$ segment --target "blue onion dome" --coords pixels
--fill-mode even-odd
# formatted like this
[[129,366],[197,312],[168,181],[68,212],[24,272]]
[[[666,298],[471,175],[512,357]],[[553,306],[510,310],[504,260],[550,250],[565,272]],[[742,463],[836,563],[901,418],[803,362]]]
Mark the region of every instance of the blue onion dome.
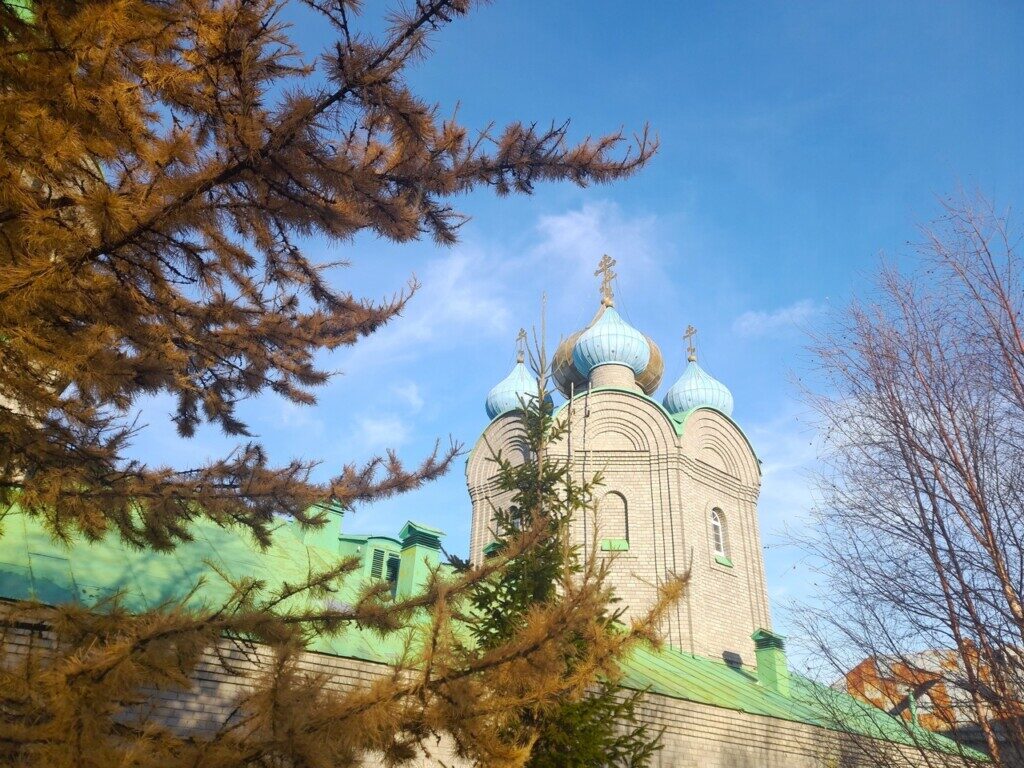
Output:
[[[552,377],[556,387],[567,399],[574,391],[579,392],[586,385],[587,379],[576,367],[573,353],[575,345],[584,332],[600,319],[606,309],[603,305],[590,325],[564,339],[557,348],[551,363]],[[649,336],[643,335],[650,350],[649,363],[636,377],[636,384],[648,395],[652,395],[660,385],[664,372],[664,359],[658,346]]]
[[564,339],[559,345],[551,361],[552,376],[556,386],[563,395],[570,397],[574,389],[585,386],[592,370],[600,365],[612,363],[625,365],[633,369],[637,384],[647,396],[653,394],[661,382],[664,370],[664,361],[660,350],[653,340],[625,323],[615,310],[612,283],[616,276],[613,268],[617,262],[605,254],[600,261],[595,276],[601,276],[601,306],[588,326]]
[[733,396],[727,387],[709,374],[697,363],[695,354],[691,349],[687,366],[681,376],[671,387],[664,398],[663,405],[673,415],[682,413],[698,407],[711,407],[730,417],[734,406]]
[[505,413],[522,409],[524,402],[536,397],[537,387],[536,379],[532,376],[522,360],[517,362],[509,374],[489,391],[485,402],[485,406],[488,417],[492,419]]
[[490,390],[485,402],[485,406],[488,417],[492,420],[503,414],[522,409],[524,404],[537,399],[538,385],[537,378],[531,373],[525,364],[526,344],[526,331],[521,329],[517,338],[517,362],[507,376]]
[[619,364],[631,367],[635,374],[640,374],[647,368],[651,357],[651,349],[646,337],[623,320],[613,306],[606,306],[597,321],[584,331],[575,344],[573,351],[573,359],[575,366],[580,373],[588,377],[593,369],[601,365],[610,364]]

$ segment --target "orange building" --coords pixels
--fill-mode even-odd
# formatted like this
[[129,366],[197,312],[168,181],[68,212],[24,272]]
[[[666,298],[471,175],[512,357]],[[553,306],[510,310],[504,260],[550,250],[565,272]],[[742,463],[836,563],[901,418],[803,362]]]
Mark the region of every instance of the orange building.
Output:
[[[957,652],[949,649],[926,651],[904,657],[868,657],[852,668],[844,676],[845,689],[853,696],[891,714],[933,731],[951,736],[974,747],[988,751],[977,712],[969,690],[968,678],[963,660]],[[1020,719],[1024,714],[1023,696],[1000,704],[999,708],[983,706],[983,716],[1000,742],[1007,718]],[[973,666],[982,683],[991,682],[991,671],[976,660]]]

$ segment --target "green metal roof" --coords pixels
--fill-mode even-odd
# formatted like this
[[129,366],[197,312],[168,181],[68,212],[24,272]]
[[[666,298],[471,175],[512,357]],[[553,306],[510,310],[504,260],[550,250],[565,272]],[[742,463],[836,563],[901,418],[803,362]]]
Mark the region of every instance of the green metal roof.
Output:
[[637,649],[624,665],[623,686],[635,689],[647,689],[654,693],[670,697],[748,713],[848,732],[908,745],[917,744],[946,752],[957,753],[979,760],[987,760],[985,755],[932,732],[896,718],[843,692],[814,682],[803,676],[791,673],[791,693],[784,696],[760,684],[753,672],[707,658],[692,655],[667,646],[656,651],[645,648]]
[[[15,508],[2,515],[0,527],[0,599],[35,599],[48,604],[75,601],[90,604],[120,590],[129,608],[143,609],[182,597],[202,578],[206,580],[191,601],[195,604],[213,604],[228,597],[231,588],[211,569],[211,564],[233,578],[259,578],[272,588],[284,581],[302,582],[310,568],[323,569],[336,562],[339,555],[361,554],[368,563],[373,546],[356,547],[376,541],[399,542],[389,537],[338,535],[335,548],[304,544],[296,527],[283,522],[265,551],[242,530],[222,528],[203,519],[190,528],[194,539],[168,554],[130,548],[113,535],[97,543],[80,542],[68,547],[54,541],[41,524]],[[743,712],[851,732],[902,743],[920,742],[951,753],[960,748],[954,742],[898,720],[845,694],[793,674],[790,696],[784,696],[761,685],[751,672],[665,646],[658,651],[639,647],[624,664],[623,685],[675,698]],[[385,664],[395,659],[405,646],[400,632],[383,638],[373,631],[352,629],[334,637],[315,638],[310,650]],[[365,568],[332,598],[341,603],[353,600],[369,570]],[[986,759],[980,753],[964,750],[976,759]],[[332,537],[317,536],[317,543]]]
[[[15,508],[0,516],[0,599],[35,599],[48,605],[76,601],[89,605],[120,591],[127,608],[141,610],[184,597],[201,579],[203,583],[190,602],[194,606],[217,604],[230,596],[231,587],[213,568],[234,579],[253,578],[264,581],[271,590],[284,582],[303,583],[311,569],[323,570],[338,562],[339,556],[362,555],[367,566],[348,580],[332,599],[341,604],[353,602],[369,572],[369,561],[375,542],[393,544],[396,552],[401,543],[391,537],[341,537],[338,530],[337,544],[331,548],[303,543],[301,530],[283,520],[270,547],[262,551],[253,538],[240,529],[225,529],[205,519],[191,525],[193,541],[180,544],[173,552],[162,553],[132,548],[113,535],[93,544],[83,541],[67,546],[55,541],[37,520]],[[401,632],[382,637],[373,631],[354,628],[336,636],[316,638],[311,646],[314,651],[381,662],[397,657],[403,648]],[[356,544],[367,543],[360,551]]]

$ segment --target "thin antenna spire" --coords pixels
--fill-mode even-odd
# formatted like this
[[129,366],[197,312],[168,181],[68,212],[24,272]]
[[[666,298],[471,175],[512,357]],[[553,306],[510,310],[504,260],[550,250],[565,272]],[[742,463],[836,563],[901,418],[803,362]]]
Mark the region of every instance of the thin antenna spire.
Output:
[[600,261],[594,275],[602,278],[600,288],[603,306],[608,307],[614,306],[614,299],[612,286],[612,282],[617,275],[612,268],[617,264],[616,260],[605,254]]
[[687,343],[687,349],[688,355],[687,360],[690,362],[696,362],[697,358],[696,349],[694,341],[694,337],[696,336],[697,330],[693,325],[688,325],[688,326],[683,336]]

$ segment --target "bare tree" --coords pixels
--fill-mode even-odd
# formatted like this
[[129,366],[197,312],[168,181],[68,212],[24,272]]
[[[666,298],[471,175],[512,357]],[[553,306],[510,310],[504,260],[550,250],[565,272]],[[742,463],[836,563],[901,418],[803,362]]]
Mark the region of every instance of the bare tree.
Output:
[[849,307],[838,328],[816,340],[814,350],[825,378],[825,393],[809,397],[823,425],[826,467],[821,478],[822,502],[804,541],[821,562],[828,608],[804,614],[819,651],[840,672],[861,659],[859,684],[913,727],[917,722],[961,734],[969,722],[997,766],[1016,765],[1024,756],[1024,724],[1021,705],[1024,688],[1024,588],[1024,330],[1021,256],[1009,218],[984,201],[947,202],[943,217],[925,229],[919,267],[909,274],[889,265],[882,268],[874,295]]

